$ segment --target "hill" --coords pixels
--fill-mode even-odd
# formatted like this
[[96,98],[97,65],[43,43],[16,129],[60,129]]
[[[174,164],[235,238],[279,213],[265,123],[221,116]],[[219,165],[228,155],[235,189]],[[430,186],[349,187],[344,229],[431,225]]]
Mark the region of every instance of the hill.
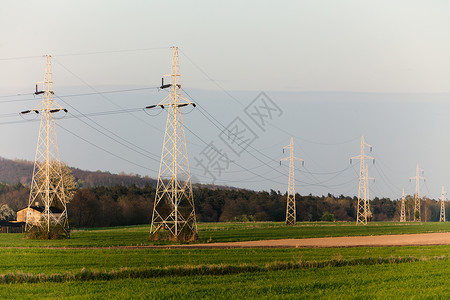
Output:
[[[142,177],[138,175],[127,174],[123,173],[119,174],[111,174],[110,172],[81,170],[81,169],[70,167],[71,171],[77,182],[80,188],[90,188],[102,186],[107,187],[112,187],[117,185],[126,186],[135,185],[139,187],[143,187],[147,185],[156,189],[157,180],[148,176]],[[0,183],[15,185],[19,183],[23,185],[30,186],[33,170],[33,162],[25,160],[17,159],[12,160],[0,157]],[[197,183],[192,185],[195,188],[207,188],[213,190],[241,190],[243,189],[228,186],[208,184],[201,184]]]
[[[112,174],[108,172],[96,171],[88,171],[70,167],[71,170],[76,180],[80,187],[89,188],[99,186],[110,186],[121,185],[128,186],[133,184],[137,186],[142,187],[148,184],[152,187],[156,187],[156,180],[148,177],[141,177],[137,175],[117,174]],[[18,159],[12,160],[0,157],[0,182],[13,185],[20,183],[24,185],[30,185],[33,171],[33,162]]]

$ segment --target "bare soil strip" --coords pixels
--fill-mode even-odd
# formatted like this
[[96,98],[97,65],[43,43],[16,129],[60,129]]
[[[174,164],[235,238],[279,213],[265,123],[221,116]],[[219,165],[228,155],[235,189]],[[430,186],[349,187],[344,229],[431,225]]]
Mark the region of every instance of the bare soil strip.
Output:
[[367,247],[406,246],[444,245],[450,245],[450,232],[444,233],[433,233],[415,234],[393,235],[367,236],[337,237],[294,239],[267,240],[236,242],[201,244],[195,244],[162,246],[159,247],[176,248],[262,248],[286,248],[315,247],[320,248],[343,247]]
[[[330,248],[353,247],[381,247],[406,246],[450,245],[450,232],[443,233],[430,233],[414,234],[392,235],[366,236],[336,237],[315,238],[295,239],[261,240],[255,241],[232,242],[191,244],[159,245],[122,246],[92,247],[41,247],[48,249],[71,250],[98,249],[221,249],[244,248]],[[0,247],[2,249],[7,248],[24,249],[41,248],[39,247]]]

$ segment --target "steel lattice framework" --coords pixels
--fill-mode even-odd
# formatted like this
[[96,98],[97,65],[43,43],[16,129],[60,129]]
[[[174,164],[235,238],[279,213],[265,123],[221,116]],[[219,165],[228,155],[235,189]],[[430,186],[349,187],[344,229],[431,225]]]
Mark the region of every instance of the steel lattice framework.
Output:
[[364,135],[362,135],[361,140],[361,154],[357,156],[351,158],[350,163],[354,159],[360,160],[359,188],[358,192],[357,215],[356,224],[367,224],[368,214],[369,208],[368,203],[369,195],[368,182],[369,178],[367,173],[368,171],[367,165],[365,163],[365,159],[370,159],[374,160],[374,158],[369,156],[365,156],[365,146],[370,147],[371,152],[372,146],[364,142]]
[[444,186],[442,186],[442,192],[440,202],[441,206],[440,209],[440,222],[446,222],[445,213],[445,204],[446,196],[445,198],[446,192],[444,190]]
[[[153,212],[150,233],[150,239],[192,240],[197,239],[197,227],[191,180],[184,129],[182,112],[181,108],[190,104],[196,106],[181,95],[180,73],[179,69],[178,52],[178,47],[174,47],[172,61],[171,74],[166,76],[170,77],[170,84],[164,85],[164,80],[160,88],[169,88],[169,95],[157,105],[168,108],[168,113],[160,164],[158,180]],[[165,230],[166,235],[162,234]]]
[[420,188],[420,180],[423,179],[424,181],[424,177],[421,177],[420,174],[421,172],[423,175],[423,170],[419,168],[419,164],[417,164],[416,171],[416,175],[415,177],[411,177],[410,180],[415,180],[415,184],[416,184],[415,188],[414,201],[415,205],[414,206],[414,221],[420,222],[421,220],[421,207]]
[[280,160],[289,160],[289,173],[288,192],[287,197],[286,218],[286,222],[285,220],[286,225],[296,225],[296,217],[295,194],[295,187],[294,170],[295,166],[294,165],[294,161],[299,160],[303,162],[303,160],[294,156],[294,144],[293,139],[291,136],[290,144],[282,148],[284,153],[284,149],[289,149],[289,157],[283,158]]
[[[26,223],[26,230],[29,231],[34,227],[47,232],[54,226],[61,227],[66,234],[69,235],[69,227],[67,215],[66,198],[59,154],[55,124],[55,120],[53,114],[62,110],[66,112],[68,111],[61,107],[53,99],[54,92],[53,91],[51,56],[47,55],[45,81],[36,83],[36,95],[42,94],[42,100],[39,105],[32,110],[21,113],[27,113],[34,112],[41,115],[39,134],[36,150],[33,174],[27,212]],[[37,204],[43,204],[44,211],[40,214],[40,219],[36,219],[32,214],[30,207]],[[38,84],[43,84],[43,91],[38,91]]]
[[367,220],[371,219],[372,217],[372,213],[370,203],[370,193],[369,184],[369,180],[375,180],[375,178],[369,176],[368,166],[366,163],[365,176],[365,182],[366,198],[365,198],[367,206],[366,211],[367,216]]
[[404,189],[403,187],[402,192],[401,206],[400,217],[400,222],[406,222],[406,217],[405,200],[405,196]]

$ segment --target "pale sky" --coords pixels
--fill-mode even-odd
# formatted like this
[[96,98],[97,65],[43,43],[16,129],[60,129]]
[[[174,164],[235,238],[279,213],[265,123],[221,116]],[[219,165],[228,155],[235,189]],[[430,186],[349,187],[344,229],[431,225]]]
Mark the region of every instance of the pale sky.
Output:
[[[231,166],[216,178],[216,183],[255,189],[287,191],[287,165],[279,166],[283,148],[294,135],[296,155],[306,160],[304,169],[299,163],[296,173],[297,191],[302,194],[338,194],[354,195],[357,191],[358,163],[349,167],[349,158],[358,154],[361,133],[373,145],[376,164],[369,167],[369,173],[376,178],[370,196],[400,197],[402,187],[412,194],[415,186],[407,179],[414,175],[417,162],[424,169],[427,182],[421,187],[425,194],[435,198],[440,196],[441,185],[450,187],[450,160],[447,156],[450,141],[447,132],[450,125],[447,114],[450,104],[450,1],[319,1],[79,1],[10,1],[3,3],[0,13],[0,26],[3,30],[0,42],[0,120],[3,144],[0,148],[0,157],[34,160],[38,128],[38,122],[7,123],[23,120],[10,114],[35,107],[39,99],[29,95],[6,97],[11,95],[32,93],[36,81],[44,80],[45,54],[53,55],[53,74],[55,95],[68,95],[159,86],[161,75],[170,73],[171,45],[179,46],[183,88],[223,127],[238,118],[254,132],[255,138],[250,147],[238,155],[220,139],[220,130],[197,109],[184,116],[193,177],[203,183],[213,181],[196,163],[208,143],[212,142],[230,156]],[[83,169],[133,173],[157,177],[166,114],[151,116],[140,112],[58,120],[58,138],[62,161]],[[143,107],[161,101],[165,96],[165,91],[142,90],[129,92],[69,97],[55,100],[75,115]],[[274,116],[262,129],[245,114],[245,109],[263,90],[278,107],[281,115]]]

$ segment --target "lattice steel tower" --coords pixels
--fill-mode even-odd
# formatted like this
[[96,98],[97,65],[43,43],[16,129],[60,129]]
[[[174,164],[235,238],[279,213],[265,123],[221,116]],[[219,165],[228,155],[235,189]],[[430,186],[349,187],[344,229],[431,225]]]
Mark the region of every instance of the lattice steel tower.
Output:
[[445,213],[445,203],[446,197],[445,199],[446,192],[444,190],[444,186],[442,186],[442,193],[440,201],[441,206],[440,211],[440,222],[446,222]]
[[153,212],[150,233],[150,239],[193,240],[197,239],[197,227],[193,196],[185,136],[182,112],[181,108],[190,104],[196,106],[181,95],[180,73],[179,69],[178,52],[178,47],[173,47],[173,56],[172,61],[171,74],[166,76],[170,77],[170,84],[164,84],[164,76],[161,88],[169,88],[169,95],[162,101],[158,105],[162,107],[168,107],[168,113],[161,157],[158,180]]
[[294,165],[294,161],[299,160],[303,163],[305,162],[301,159],[294,156],[294,146],[293,139],[291,136],[290,144],[282,148],[284,154],[284,149],[289,149],[289,157],[283,158],[280,160],[289,160],[289,173],[288,192],[287,197],[286,218],[286,222],[285,220],[286,225],[296,225],[296,215],[295,196],[295,192]]
[[405,198],[404,189],[403,187],[402,192],[401,206],[400,217],[400,222],[406,222],[406,215],[405,202]]
[[368,181],[367,167],[365,163],[365,159],[370,159],[374,160],[374,158],[369,156],[365,156],[365,146],[370,147],[370,151],[372,151],[372,146],[364,142],[364,135],[362,135],[361,140],[361,155],[355,156],[350,159],[350,163],[352,163],[352,159],[359,159],[360,161],[359,187],[358,192],[357,215],[356,224],[367,224],[368,210],[369,209],[368,204],[368,198],[369,194],[368,185],[367,181]]
[[370,193],[369,184],[369,180],[375,180],[375,178],[369,176],[368,167],[367,163],[366,165],[365,174],[365,184],[366,194],[367,198],[365,199],[367,204],[367,210],[366,208],[367,218],[368,220],[372,218],[372,213],[370,203]]
[[420,188],[420,180],[423,179],[424,181],[424,177],[421,177],[420,174],[421,172],[423,175],[423,170],[419,168],[419,166],[417,163],[416,171],[416,175],[415,177],[411,177],[410,180],[415,180],[416,184],[414,198],[414,204],[415,202],[414,209],[414,221],[416,221],[420,222],[421,220],[421,207]]
[[[69,234],[69,227],[67,215],[66,201],[66,197],[61,169],[55,124],[53,114],[62,110],[67,112],[67,110],[58,105],[53,98],[54,93],[53,90],[51,56],[47,56],[45,80],[36,84],[36,95],[42,94],[42,102],[32,110],[21,112],[24,114],[33,112],[41,115],[40,127],[35,157],[34,167],[26,219],[26,232],[34,228],[49,232],[53,226],[62,228],[67,237]],[[43,210],[38,219],[32,213],[30,207],[43,205]],[[38,84],[43,84],[43,91],[38,90]]]

